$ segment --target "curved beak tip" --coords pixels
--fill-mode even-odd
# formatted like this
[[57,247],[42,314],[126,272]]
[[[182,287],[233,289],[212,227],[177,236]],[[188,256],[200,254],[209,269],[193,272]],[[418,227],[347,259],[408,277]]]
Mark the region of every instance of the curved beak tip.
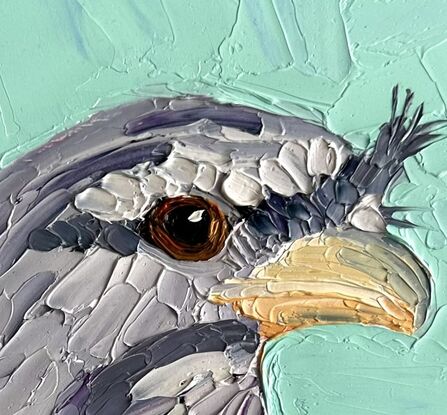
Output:
[[381,326],[399,332],[413,334],[424,322],[430,297],[430,277],[428,272],[407,248],[384,235],[351,230],[345,231],[328,230],[320,235],[294,241],[275,263],[256,268],[247,279],[229,279],[211,289],[209,301],[220,304],[231,303],[237,312],[260,321],[260,335],[270,338],[291,330],[322,324],[343,324],[352,323]]

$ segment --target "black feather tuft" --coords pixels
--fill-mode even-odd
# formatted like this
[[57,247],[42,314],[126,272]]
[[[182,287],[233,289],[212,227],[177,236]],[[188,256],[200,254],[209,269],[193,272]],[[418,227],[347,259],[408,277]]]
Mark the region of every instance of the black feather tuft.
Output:
[[413,101],[414,93],[407,89],[406,96],[401,114],[396,116],[398,101],[398,86],[393,87],[392,98],[392,109],[390,121],[381,126],[379,135],[374,149],[370,157],[370,163],[393,167],[399,169],[403,161],[407,158],[413,155],[438,139],[442,135],[430,133],[436,129],[447,125],[447,121],[437,121],[425,123],[420,123],[423,113],[424,107],[423,103],[417,107],[412,117],[409,117],[410,108]]
[[405,212],[422,212],[427,210],[427,209],[419,207],[405,206],[380,206],[380,212],[384,218],[391,218],[394,213]]
[[[407,89],[402,111],[398,112],[398,88],[396,85],[392,91],[391,114],[390,120],[381,126],[374,148],[359,155],[351,155],[343,165],[336,177],[330,177],[314,191],[310,198],[318,206],[324,206],[323,212],[327,215],[328,207],[331,203],[332,210],[339,215],[331,218],[335,225],[339,225],[365,195],[378,195],[382,197],[388,187],[392,186],[403,171],[403,162],[441,137],[443,135],[432,133],[437,129],[447,126],[447,121],[436,121],[421,123],[423,115],[423,104],[419,105],[411,117],[409,115],[414,96],[411,91]],[[387,223],[402,227],[414,227],[412,223],[406,220],[400,220],[392,217],[394,212],[414,210],[412,208],[388,207],[380,207],[380,212]],[[335,196],[327,190],[334,189]]]
[[389,121],[381,126],[374,148],[371,152],[365,152],[356,169],[352,174],[350,181],[359,188],[361,194],[383,194],[388,186],[403,170],[403,163],[405,159],[417,153],[443,136],[432,132],[447,125],[447,121],[437,121],[421,123],[424,108],[423,104],[418,106],[412,116],[409,115],[415,93],[407,89],[402,111],[398,114],[398,86],[394,86],[392,93],[391,116]]
[[419,226],[407,220],[401,220],[393,218],[387,218],[386,221],[387,225],[391,225],[395,226],[399,228],[415,228]]

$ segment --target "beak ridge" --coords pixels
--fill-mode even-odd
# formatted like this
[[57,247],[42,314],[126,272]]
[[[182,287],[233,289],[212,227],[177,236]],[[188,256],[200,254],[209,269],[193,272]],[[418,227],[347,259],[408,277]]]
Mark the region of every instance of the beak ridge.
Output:
[[321,324],[357,323],[383,326],[395,331],[413,334],[425,320],[430,292],[429,273],[407,248],[387,236],[353,230],[327,230],[322,234],[297,240],[286,250],[276,262],[255,269],[248,279],[229,279],[211,289],[209,300],[217,304],[231,303],[236,311],[261,323],[261,334],[269,338],[290,330]]

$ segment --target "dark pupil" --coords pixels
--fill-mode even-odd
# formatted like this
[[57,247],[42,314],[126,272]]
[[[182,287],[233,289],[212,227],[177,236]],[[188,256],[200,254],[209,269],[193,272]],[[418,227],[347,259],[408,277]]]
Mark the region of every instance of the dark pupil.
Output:
[[202,210],[201,208],[190,206],[180,206],[168,213],[165,217],[164,221],[166,229],[171,236],[179,242],[191,245],[195,245],[203,243],[208,240],[210,221],[210,216],[205,209],[198,218],[199,219],[190,220],[191,215],[198,211]]

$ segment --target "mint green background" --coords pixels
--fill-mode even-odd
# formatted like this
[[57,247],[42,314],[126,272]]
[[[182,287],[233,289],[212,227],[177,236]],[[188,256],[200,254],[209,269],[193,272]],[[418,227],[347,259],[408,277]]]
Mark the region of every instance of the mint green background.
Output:
[[[447,2],[442,0],[337,1],[329,0],[188,0],[77,0],[2,0],[0,6],[0,168],[48,139],[55,133],[72,126],[100,109],[154,95],[207,94],[223,101],[247,104],[279,113],[296,115],[322,123],[333,132],[343,135],[359,148],[367,147],[377,134],[377,128],[389,115],[390,90],[396,83],[414,90],[418,101],[425,101],[427,120],[446,117],[447,81]],[[390,382],[374,382],[367,377],[358,377],[366,394],[371,387],[376,397],[359,407],[356,395],[342,395],[352,385],[342,376],[328,376],[324,389],[332,394],[330,410],[317,402],[322,399],[320,382],[327,369],[327,352],[331,349],[334,374],[344,365],[361,361],[329,328],[327,334],[333,341],[314,343],[309,356],[299,345],[300,332],[279,341],[299,343],[290,354],[278,353],[277,357],[299,373],[302,364],[313,369],[308,372],[309,384],[305,388],[292,373],[281,393],[281,406],[269,392],[270,408],[289,414],[401,414],[416,395],[428,405],[410,414],[438,414],[435,409],[447,404],[438,383],[433,384],[434,392],[416,388],[389,396]],[[405,164],[410,182],[400,184],[388,195],[388,203],[420,208],[405,216],[419,225],[416,229],[401,231],[401,236],[429,266],[435,278],[438,309],[447,303],[447,161],[447,139],[435,144]],[[377,330],[351,326],[342,332],[367,337]],[[395,365],[414,366],[413,348],[404,360],[396,354]],[[365,352],[360,364],[378,367],[377,357]],[[446,346],[429,349],[439,355],[438,364],[445,361]],[[381,396],[394,402],[391,409],[380,406],[377,401]],[[402,382],[401,372],[390,372],[391,381]],[[439,332],[430,329],[427,335],[442,343]],[[442,310],[435,321],[447,322]],[[356,410],[347,410],[346,405],[357,405]],[[403,337],[385,332],[384,336]],[[417,364],[412,373],[419,373]]]

